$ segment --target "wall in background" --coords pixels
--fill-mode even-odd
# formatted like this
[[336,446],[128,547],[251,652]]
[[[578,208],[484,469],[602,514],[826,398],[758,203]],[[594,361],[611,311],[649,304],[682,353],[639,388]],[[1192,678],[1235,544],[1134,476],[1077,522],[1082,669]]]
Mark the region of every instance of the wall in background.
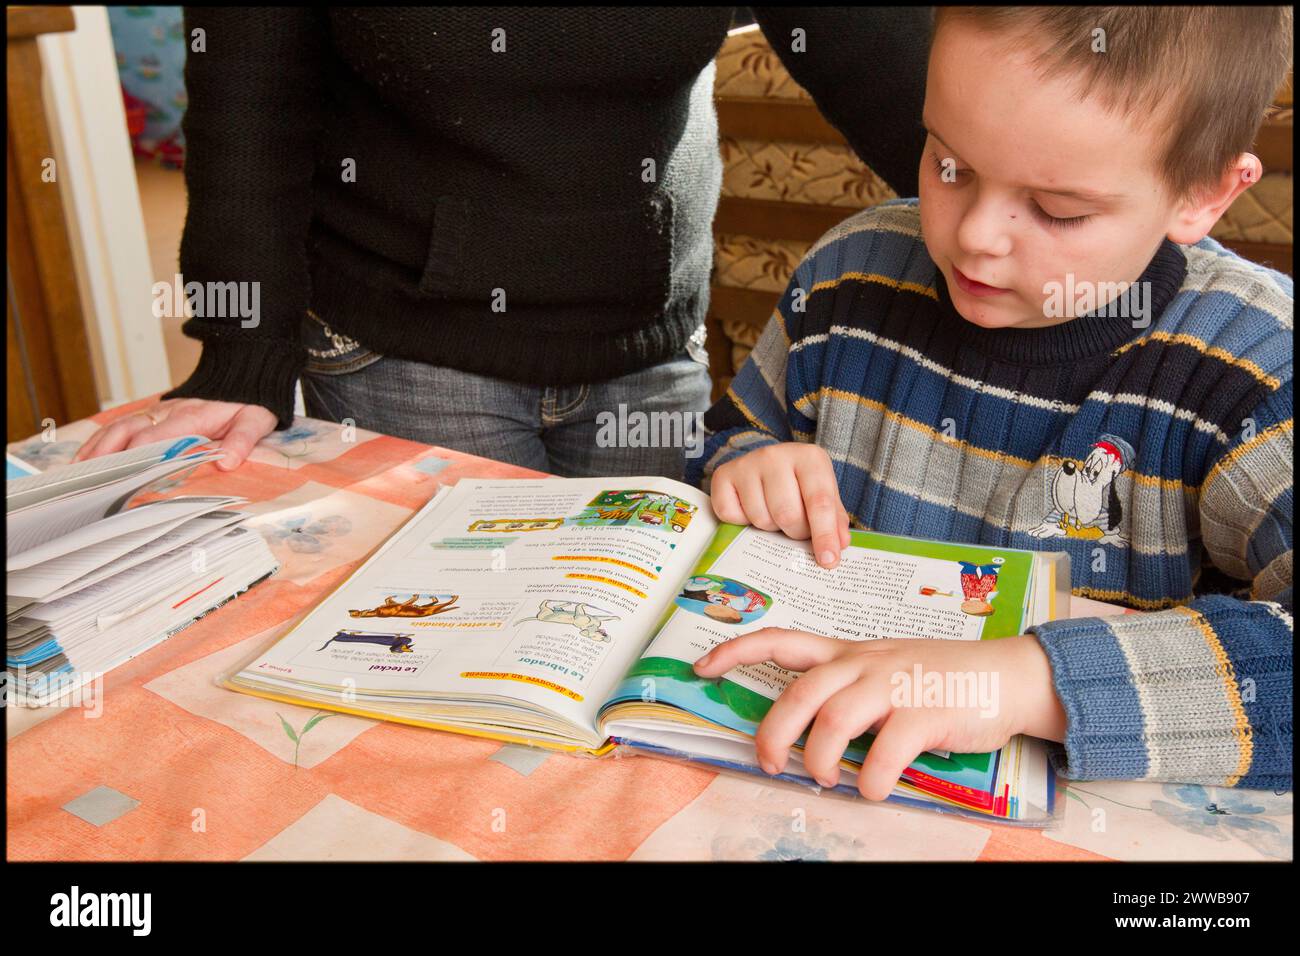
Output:
[[94,386],[103,409],[170,388],[161,322],[152,314],[152,271],[107,10],[103,7],[75,6],[76,31],[39,38],[44,74],[45,97],[55,149],[59,160],[59,176],[81,297],[86,316],[96,380]]

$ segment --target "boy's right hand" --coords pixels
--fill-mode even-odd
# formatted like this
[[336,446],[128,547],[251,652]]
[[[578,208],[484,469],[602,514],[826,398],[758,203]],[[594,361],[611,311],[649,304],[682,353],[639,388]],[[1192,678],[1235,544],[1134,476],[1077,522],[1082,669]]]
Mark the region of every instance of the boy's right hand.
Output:
[[78,450],[73,461],[89,459],[170,438],[199,434],[219,443],[226,456],[215,463],[218,470],[229,471],[241,464],[259,441],[275,429],[277,418],[270,410],[258,405],[186,398],[159,401],[130,415],[118,419],[94,433]]
[[843,549],[849,545],[849,517],[841,502],[831,460],[825,449],[810,443],[787,442],[757,449],[721,466],[714,472],[711,483],[711,503],[719,520],[735,524],[750,524],[762,530],[779,531],[802,541],[811,537],[814,557],[825,568],[835,567]]

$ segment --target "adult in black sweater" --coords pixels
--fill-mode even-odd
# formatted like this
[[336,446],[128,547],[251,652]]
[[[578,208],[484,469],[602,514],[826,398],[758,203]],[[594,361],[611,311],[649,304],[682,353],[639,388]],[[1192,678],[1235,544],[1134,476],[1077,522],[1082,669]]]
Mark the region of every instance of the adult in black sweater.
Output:
[[[206,299],[182,328],[204,344],[197,370],[159,403],[92,436],[81,458],[195,431],[221,440],[233,468],[262,436],[292,422],[294,385],[306,366],[303,331],[328,325],[344,367],[357,355],[413,362],[519,387],[553,409],[575,390],[678,361],[704,319],[713,249],[711,230],[721,179],[710,67],[731,22],[733,8],[408,8],[187,8],[187,216],[179,260],[186,283],[258,282],[256,323]],[[902,196],[916,192],[930,8],[754,9],[754,16],[784,64],[867,163]],[[414,397],[424,427],[406,436],[436,442],[461,409],[438,406],[437,385]],[[516,461],[517,431],[485,436],[489,455]],[[369,409],[351,405],[333,413],[368,427]],[[545,446],[548,428],[538,427],[531,438]],[[708,393],[681,412],[703,411]],[[618,472],[616,457],[596,470]]]

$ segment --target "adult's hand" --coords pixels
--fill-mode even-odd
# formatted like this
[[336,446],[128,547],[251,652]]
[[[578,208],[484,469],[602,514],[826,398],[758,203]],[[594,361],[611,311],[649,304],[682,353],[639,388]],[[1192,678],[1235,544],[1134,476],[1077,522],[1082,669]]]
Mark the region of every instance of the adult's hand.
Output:
[[97,431],[81,446],[73,460],[78,461],[137,447],[161,440],[198,434],[218,442],[225,456],[216,463],[217,469],[231,471],[243,462],[257,442],[274,430],[277,423],[275,414],[260,405],[185,398],[161,401],[115,421]]

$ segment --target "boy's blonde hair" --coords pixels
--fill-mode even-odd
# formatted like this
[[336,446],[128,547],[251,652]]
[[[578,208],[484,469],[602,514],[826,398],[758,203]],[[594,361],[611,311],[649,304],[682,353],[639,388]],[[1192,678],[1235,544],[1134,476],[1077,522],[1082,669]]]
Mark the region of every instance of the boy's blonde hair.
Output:
[[964,21],[987,32],[1005,34],[1011,49],[1030,52],[1044,79],[1064,74],[1078,76],[1081,98],[1096,94],[1108,110],[1151,115],[1166,136],[1159,166],[1166,189],[1177,200],[1191,197],[1218,184],[1223,173],[1240,154],[1250,150],[1292,63],[1292,8],[1288,7],[1160,7],[1111,6],[1105,7],[937,7],[931,37],[944,22]]

